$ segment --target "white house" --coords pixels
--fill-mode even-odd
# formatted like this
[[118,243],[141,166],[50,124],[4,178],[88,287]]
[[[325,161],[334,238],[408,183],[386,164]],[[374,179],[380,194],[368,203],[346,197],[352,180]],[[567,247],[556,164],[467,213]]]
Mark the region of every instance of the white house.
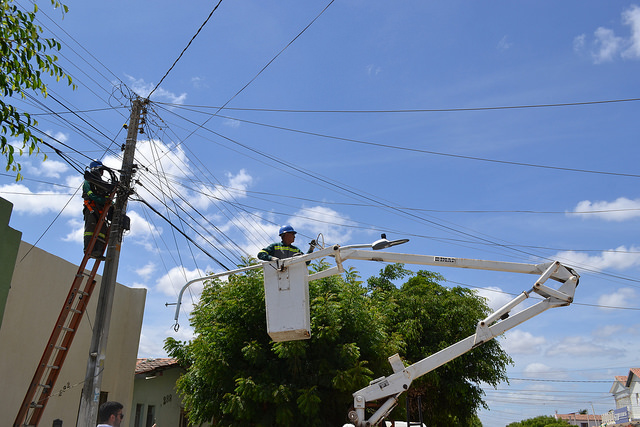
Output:
[[640,426],[640,368],[631,368],[627,376],[616,376],[610,392],[613,396],[615,401],[616,409],[608,414],[603,415],[603,422],[607,425],[636,426]]

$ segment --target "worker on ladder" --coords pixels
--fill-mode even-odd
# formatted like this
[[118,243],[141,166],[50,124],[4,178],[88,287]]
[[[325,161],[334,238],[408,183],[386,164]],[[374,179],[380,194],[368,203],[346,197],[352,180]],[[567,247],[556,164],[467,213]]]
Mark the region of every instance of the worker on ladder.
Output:
[[[90,163],[89,168],[85,173],[85,177],[82,196],[84,200],[83,214],[84,218],[84,252],[86,253],[97,227],[98,222],[113,188],[113,184],[103,181],[102,177],[103,173],[107,169],[101,162],[96,160]],[[90,256],[95,259],[104,260],[103,252],[105,248],[106,238],[108,230],[106,219],[98,233],[98,237],[91,252]]]

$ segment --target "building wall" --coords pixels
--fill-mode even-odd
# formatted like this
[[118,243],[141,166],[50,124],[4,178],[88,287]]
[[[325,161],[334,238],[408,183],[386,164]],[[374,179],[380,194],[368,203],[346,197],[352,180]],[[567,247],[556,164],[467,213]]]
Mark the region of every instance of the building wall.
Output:
[[640,379],[634,374],[629,389],[630,393],[629,400],[629,414],[631,419],[635,421],[640,421]]
[[21,238],[22,233],[9,227],[9,221],[13,207],[13,205],[7,200],[0,198],[0,326],[2,323],[3,315],[10,287]]
[[[0,413],[8,423],[13,422],[29,385],[77,271],[79,267],[26,243],[21,242],[19,249],[0,333],[0,375],[4,392],[0,404]],[[114,313],[111,319],[102,384],[102,391],[107,393],[107,400],[118,400],[125,405],[125,414],[129,413],[133,395],[134,375],[146,293],[146,289],[131,289],[117,283],[114,298]],[[51,426],[54,419],[62,419],[64,427],[76,425],[92,332],[92,323],[95,317],[101,277],[96,276],[97,284],[63,366],[52,394],[40,422],[40,426]],[[126,418],[121,427],[129,427]]]
[[[181,401],[176,390],[176,382],[180,376],[184,371],[180,368],[176,366],[165,370],[157,374],[150,373],[137,375],[134,386],[134,393],[129,416],[129,427],[144,427],[153,425],[154,421],[149,419],[149,406],[153,407],[154,417],[157,422],[158,426],[173,426],[177,427],[180,425]],[[135,420],[137,411],[141,411],[140,423],[136,426]]]

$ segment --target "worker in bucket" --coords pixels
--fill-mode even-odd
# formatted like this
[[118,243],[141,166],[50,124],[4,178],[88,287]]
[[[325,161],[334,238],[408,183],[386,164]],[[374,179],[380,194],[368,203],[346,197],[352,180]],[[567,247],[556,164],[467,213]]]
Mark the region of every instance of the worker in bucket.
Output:
[[[265,261],[274,261],[281,259],[289,258],[298,255],[303,255],[303,252],[297,247],[293,245],[297,233],[291,225],[284,225],[279,230],[279,235],[281,239],[281,242],[272,244],[258,252],[258,259]],[[311,240],[310,247],[307,253],[312,253],[315,246],[315,241]]]
[[[86,253],[90,242],[94,234],[99,220],[113,186],[102,180],[103,171],[107,168],[99,161],[94,161],[90,163],[89,168],[85,173],[85,177],[82,196],[84,200],[83,214],[84,220],[84,252]],[[104,260],[103,254],[106,241],[106,233],[108,232],[107,221],[105,220],[102,225],[90,256],[95,259]]]

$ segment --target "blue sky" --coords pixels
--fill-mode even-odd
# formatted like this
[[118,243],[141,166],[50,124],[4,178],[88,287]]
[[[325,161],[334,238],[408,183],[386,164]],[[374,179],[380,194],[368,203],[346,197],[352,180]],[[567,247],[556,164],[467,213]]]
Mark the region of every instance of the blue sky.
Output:
[[[37,118],[46,141],[64,153],[64,158],[45,148],[49,159],[22,157],[24,181],[17,183],[7,174],[0,175],[0,195],[14,203],[11,225],[24,233],[22,239],[77,264],[81,259],[81,202],[76,192],[83,178],[70,164],[85,166],[93,157],[119,168],[131,94],[152,95],[144,134],[139,135],[136,162],[141,166],[135,198],[146,200],[217,259],[210,258],[139,201],[128,204],[133,227],[123,242],[118,282],[149,289],[139,357],[162,357],[165,336],[189,339],[188,312],[182,312],[180,332],[174,333],[172,305],[185,281],[234,264],[275,240],[279,224],[290,223],[299,231],[297,242],[302,248],[321,232],[327,244],[371,243],[384,231],[391,238],[410,238],[397,252],[532,263],[556,258],[582,274],[573,306],[551,310],[507,333],[501,342],[516,364],[507,370],[512,382],[486,391],[490,410],[480,413],[485,426],[499,426],[531,416],[587,410],[601,413],[615,406],[609,391],[615,375],[624,375],[639,364],[640,261],[638,167],[640,44],[640,4],[626,1],[423,2],[335,1],[223,1],[176,64],[172,66],[216,4],[196,1],[177,9],[175,2],[96,2],[69,1],[65,16],[43,4],[39,22],[63,44],[59,62],[76,81],[77,91],[51,83],[48,97],[14,101]],[[452,284],[476,288],[495,308],[531,286],[535,277],[451,269],[436,270]],[[378,272],[382,264],[350,262],[365,278]],[[192,288],[185,309],[198,300],[198,287]]]

